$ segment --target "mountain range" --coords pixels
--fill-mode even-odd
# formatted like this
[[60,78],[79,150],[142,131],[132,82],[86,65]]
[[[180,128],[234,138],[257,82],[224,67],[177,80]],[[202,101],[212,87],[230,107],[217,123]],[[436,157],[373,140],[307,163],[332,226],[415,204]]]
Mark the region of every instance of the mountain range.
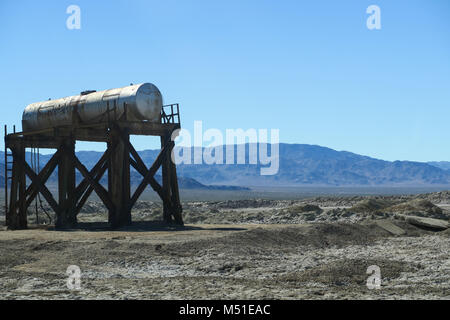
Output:
[[[307,185],[322,186],[432,186],[441,185],[450,186],[450,162],[443,161],[426,163],[409,161],[385,161],[345,151],[338,151],[328,148],[314,145],[298,144],[287,144],[281,143],[279,147],[279,172],[274,175],[260,175],[260,169],[267,166],[259,164],[249,164],[249,152],[252,146],[248,144],[245,145],[246,154],[245,159],[245,164],[178,164],[177,169],[181,188],[193,189],[209,188],[222,189],[252,186],[303,186]],[[103,152],[89,151],[79,151],[76,156],[90,169],[101,156]],[[150,165],[154,160],[160,150],[144,150],[139,153],[144,162]],[[131,174],[132,184],[141,182],[141,176],[132,170]],[[40,155],[41,169],[51,155]],[[205,152],[204,148],[195,150],[191,148],[191,163],[193,162],[194,152],[198,151]],[[4,176],[4,165],[0,163],[0,176]],[[4,184],[4,179],[0,177],[0,186]],[[226,155],[226,149],[222,146],[222,153]],[[0,159],[4,159],[4,154],[0,151]],[[50,179],[56,181],[55,175]]]
[[428,164],[429,164],[436,167],[440,168],[444,170],[450,171],[450,161],[435,161],[433,162],[428,162]]

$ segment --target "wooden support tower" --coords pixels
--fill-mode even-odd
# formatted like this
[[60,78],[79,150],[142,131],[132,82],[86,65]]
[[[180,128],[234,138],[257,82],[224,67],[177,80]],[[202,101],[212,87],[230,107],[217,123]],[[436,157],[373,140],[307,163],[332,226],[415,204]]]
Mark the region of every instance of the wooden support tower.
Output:
[[[6,223],[9,229],[27,229],[27,210],[38,194],[42,195],[55,213],[55,227],[59,229],[73,228],[77,223],[77,216],[93,191],[97,194],[108,210],[108,222],[113,229],[132,224],[131,210],[148,185],[158,194],[163,203],[163,220],[169,224],[183,225],[182,210],[179,195],[176,167],[171,158],[174,143],[171,138],[174,131],[180,128],[179,113],[179,105],[163,106],[160,123],[141,121],[127,121],[125,117],[121,119],[110,119],[103,123],[84,125],[82,123],[35,132],[21,132],[8,134],[5,126],[5,159],[7,159],[7,149],[11,150],[12,158],[12,172],[9,195],[7,189],[5,202],[6,216]],[[130,135],[140,135],[159,136],[161,140],[161,150],[153,163],[148,168],[130,142]],[[106,150],[95,166],[88,170],[75,155],[75,141],[88,141],[105,142],[107,146]],[[26,162],[26,148],[51,148],[57,150],[44,167],[38,173]],[[58,196],[56,200],[45,184],[57,167],[58,173]],[[130,186],[130,170],[131,166],[144,177],[132,195]],[[158,168],[162,168],[162,185],[154,178]],[[108,180],[107,188],[99,182],[106,172]],[[83,180],[76,186],[76,170],[82,175]],[[8,175],[5,171],[5,188],[8,187]],[[31,182],[27,187],[27,178]],[[166,113],[168,107],[170,111]]]

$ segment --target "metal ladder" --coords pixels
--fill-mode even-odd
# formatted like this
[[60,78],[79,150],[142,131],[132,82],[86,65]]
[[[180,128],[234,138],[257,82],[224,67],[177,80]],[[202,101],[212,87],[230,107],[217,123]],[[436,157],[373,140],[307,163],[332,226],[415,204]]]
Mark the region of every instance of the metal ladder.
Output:
[[[5,210],[5,215],[7,214],[8,210],[8,186],[9,180],[12,180],[12,169],[13,168],[8,165],[12,165],[12,161],[8,160],[13,157],[12,153],[8,153],[8,149],[6,145],[6,137],[8,133],[7,130],[7,125],[5,125],[4,128],[5,143],[4,152],[4,171],[5,179],[4,183],[5,199],[5,206],[4,204]],[[13,128],[13,132],[15,133],[15,125]],[[11,176],[9,176],[9,173],[11,173]]]

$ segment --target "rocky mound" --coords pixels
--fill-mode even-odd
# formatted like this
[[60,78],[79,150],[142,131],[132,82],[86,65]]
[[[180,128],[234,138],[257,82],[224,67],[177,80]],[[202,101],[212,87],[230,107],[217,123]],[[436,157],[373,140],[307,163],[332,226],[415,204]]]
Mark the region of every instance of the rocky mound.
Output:
[[387,212],[404,214],[405,215],[410,215],[440,219],[449,219],[450,217],[444,213],[442,209],[434,204],[427,200],[421,199],[415,199],[410,201],[405,202],[386,208]]
[[446,191],[444,191],[418,195],[414,198],[420,199],[424,199],[432,202],[436,204],[450,204],[450,190]]
[[323,211],[319,206],[310,204],[303,204],[305,205],[300,205],[292,206],[287,209],[287,212],[292,213],[299,213],[310,212],[314,212],[319,214],[323,212]]
[[395,202],[391,200],[379,199],[370,198],[372,199],[366,199],[359,202],[349,209],[349,211],[357,213],[373,213],[384,210],[385,209],[392,206]]
[[385,281],[399,277],[402,272],[414,271],[418,269],[420,265],[411,264],[401,261],[381,259],[342,259],[344,260],[334,261],[332,263],[321,265],[315,268],[308,269],[303,271],[299,271],[280,276],[280,280],[297,283],[302,282],[310,282],[312,281],[336,286],[351,285],[364,285],[367,281],[367,266],[375,265],[380,267],[383,272],[383,281]]

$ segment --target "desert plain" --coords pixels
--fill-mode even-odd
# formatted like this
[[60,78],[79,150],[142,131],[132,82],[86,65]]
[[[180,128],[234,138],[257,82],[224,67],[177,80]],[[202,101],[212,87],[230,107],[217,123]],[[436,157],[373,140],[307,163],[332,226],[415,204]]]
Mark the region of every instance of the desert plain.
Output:
[[[164,225],[161,221],[162,213],[161,203],[154,201],[139,201],[133,210],[133,225],[116,230],[109,230],[107,223],[107,211],[100,202],[89,200],[78,217],[79,225],[73,230],[55,231],[50,218],[40,210],[37,225],[35,213],[30,209],[28,230],[10,231],[4,225],[4,213],[0,213],[0,299],[450,299],[450,190],[416,195],[329,196],[307,197],[289,200],[265,199],[251,199],[212,201],[183,201],[184,227]],[[68,289],[68,266],[77,266],[81,272],[79,290]],[[378,266],[380,271],[380,287],[367,287],[369,266]]]

